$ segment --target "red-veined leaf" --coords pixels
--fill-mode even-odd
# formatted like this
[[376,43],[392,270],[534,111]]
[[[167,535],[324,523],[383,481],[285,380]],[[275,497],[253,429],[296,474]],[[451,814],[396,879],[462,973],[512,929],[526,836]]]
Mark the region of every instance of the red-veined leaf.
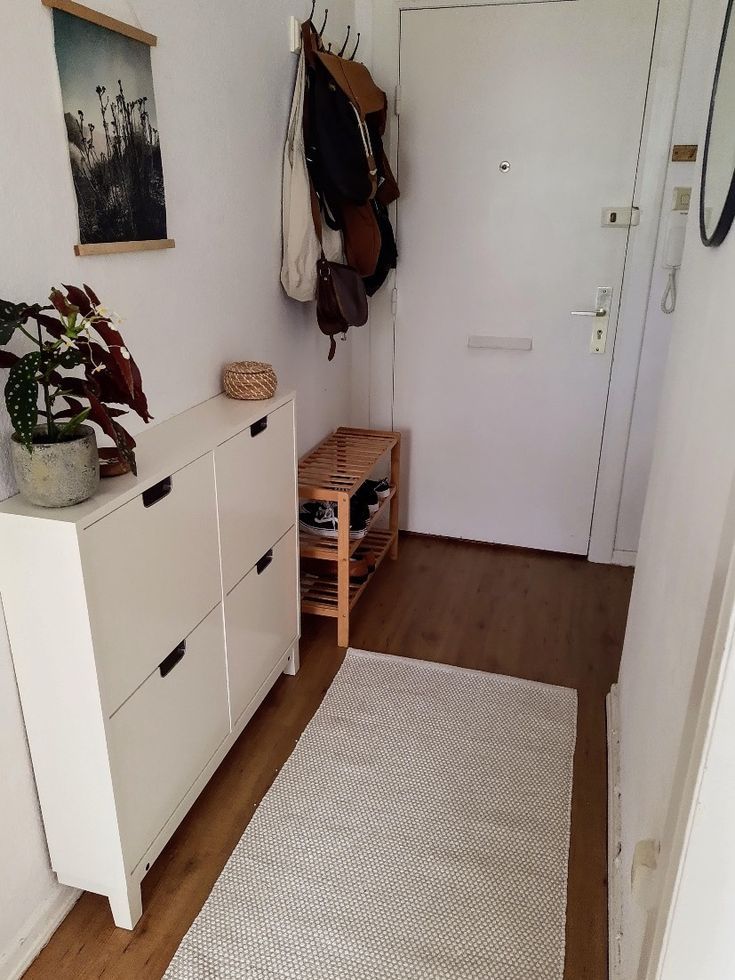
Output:
[[5,368],[5,369],[14,367],[16,363],[20,360],[20,356],[8,351],[0,351],[0,368]]
[[123,353],[123,349],[127,351],[124,341],[121,335],[111,324],[107,319],[103,318],[93,321],[94,328],[106,343],[110,353],[114,359],[126,384],[131,396],[135,394],[134,381],[129,352],[127,358]]
[[67,293],[67,298],[69,302],[78,308],[82,315],[86,317],[93,311],[91,302],[88,296],[83,290],[78,287],[65,284],[62,284]]
[[85,283],[83,287],[87,295],[91,301],[95,308],[101,306],[100,301],[95,293],[90,286]]

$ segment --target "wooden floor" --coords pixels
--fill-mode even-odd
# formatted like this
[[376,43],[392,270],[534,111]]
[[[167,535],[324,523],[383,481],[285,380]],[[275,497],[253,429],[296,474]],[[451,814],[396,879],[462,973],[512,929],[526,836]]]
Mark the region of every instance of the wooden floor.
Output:
[[[402,540],[400,561],[385,564],[354,613],[352,646],[503,673],[576,688],[579,693],[579,736],[576,756],[567,935],[567,980],[603,980],[606,976],[606,751],[604,698],[617,675],[632,577],[630,570],[590,564],[581,560],[494,547],[412,537]],[[106,899],[85,893],[27,974],[28,980],[85,980],[104,977],[149,980],[160,978],[259,803],[323,697],[341,663],[342,655],[335,643],[335,622],[306,617],[303,625],[302,668],[297,678],[281,678],[143,883],[144,915],[133,934],[114,928]]]

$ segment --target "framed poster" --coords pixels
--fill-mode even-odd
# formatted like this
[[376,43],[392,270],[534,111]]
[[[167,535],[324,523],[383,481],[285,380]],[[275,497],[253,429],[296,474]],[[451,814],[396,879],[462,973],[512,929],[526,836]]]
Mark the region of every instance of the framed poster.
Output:
[[152,75],[151,49],[157,42],[155,36],[70,0],[41,0],[44,5],[53,9],[54,37],[71,167],[78,208],[80,241],[74,248],[77,255],[100,254],[174,247],[175,242],[167,237],[167,218],[161,146]]

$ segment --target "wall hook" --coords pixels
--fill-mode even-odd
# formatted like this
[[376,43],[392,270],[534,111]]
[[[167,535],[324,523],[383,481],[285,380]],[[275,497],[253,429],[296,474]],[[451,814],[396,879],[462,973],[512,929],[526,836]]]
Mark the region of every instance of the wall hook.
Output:
[[321,28],[318,33],[319,38],[322,38],[325,30],[328,18],[329,13],[329,9],[326,7],[323,22]]
[[316,7],[316,0],[312,0],[311,11],[309,15],[308,20],[309,22],[313,21],[313,19]]
[[348,24],[346,37],[342,46],[338,53],[338,57],[342,57],[346,49],[350,36],[351,30],[351,26]]
[[354,61],[356,55],[360,44],[361,34],[359,31],[357,34],[357,39],[354,50],[349,58],[350,61]]

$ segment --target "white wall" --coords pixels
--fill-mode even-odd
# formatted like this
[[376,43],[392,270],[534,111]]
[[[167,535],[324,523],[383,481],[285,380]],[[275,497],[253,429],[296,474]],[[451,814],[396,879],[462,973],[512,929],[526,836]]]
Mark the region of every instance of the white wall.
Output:
[[[678,186],[694,186],[698,169],[696,164],[669,162],[665,184],[660,229],[649,300],[631,423],[615,541],[615,551],[633,553],[637,551],[652,458],[657,416],[674,317],[661,312],[661,300],[667,284],[668,272],[663,266],[665,242],[673,203],[674,188]],[[687,45],[672,136],[672,144],[696,144],[702,140],[703,108],[709,100],[710,79],[711,37],[692,37]]]
[[[719,249],[703,248],[696,228],[698,192],[694,200],[661,407],[620,679],[623,848],[621,879],[624,893],[623,953],[625,978],[636,978],[640,952],[651,918],[630,892],[630,865],[637,840],[652,839],[663,841],[662,867],[668,858],[667,816],[677,778],[683,735],[697,709],[702,674],[706,669],[698,654],[708,648],[702,637],[719,609],[730,550],[721,540],[735,463],[735,442],[732,437],[735,396],[732,366],[735,362],[735,333],[730,312],[735,274],[735,231]],[[696,51],[700,70],[711,80],[726,0],[695,0],[689,41]],[[702,105],[700,121],[700,143],[707,111]]]
[[697,770],[696,789],[691,796],[693,805],[681,853],[681,862],[677,864],[673,903],[662,939],[662,956],[653,958],[650,975],[658,980],[719,980],[732,976],[735,959],[735,941],[732,926],[735,909],[735,849],[730,844],[735,815],[735,656],[735,561],[732,560],[721,622],[714,648],[712,669],[705,696],[707,708],[693,754],[692,775]]
[[[153,414],[162,420],[220,391],[220,368],[227,359],[260,358],[274,362],[283,385],[298,388],[300,445],[304,449],[349,415],[350,345],[338,344],[337,362],[327,365],[327,345],[307,310],[284,299],[279,283],[281,159],[295,60],[288,48],[288,17],[309,11],[307,0],[219,0],[215,3],[182,0],[96,0],[94,6],[159,35],[159,46],[152,53],[166,183],[169,231],[178,243],[175,251],[77,259],[71,249],[77,240],[76,217],[52,38],[51,15],[37,0],[4,0],[0,5],[0,115],[4,132],[0,145],[0,296],[16,301],[44,299],[51,283],[88,281],[108,304],[126,318],[125,335],[141,367]],[[21,942],[47,914],[60,889],[49,872],[4,625],[0,619],[0,768],[3,784],[0,829],[0,977],[10,976],[23,955]],[[330,0],[329,36],[341,43],[347,21],[354,16],[353,0]],[[14,492],[7,459],[7,421],[0,412],[0,499]]]

